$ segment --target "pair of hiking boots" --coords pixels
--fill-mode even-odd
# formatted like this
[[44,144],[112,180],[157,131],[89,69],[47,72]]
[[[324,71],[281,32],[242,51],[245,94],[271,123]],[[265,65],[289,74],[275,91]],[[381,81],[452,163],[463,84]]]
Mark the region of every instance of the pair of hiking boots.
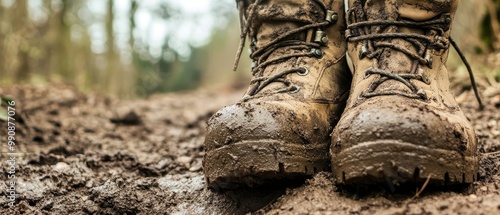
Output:
[[[338,184],[404,183],[410,181],[429,181],[444,184],[475,182],[478,169],[477,139],[473,129],[450,92],[448,73],[445,65],[450,45],[455,45],[450,36],[450,28],[459,0],[349,0],[344,7],[344,0],[237,0],[242,26],[242,43],[238,52],[239,57],[247,36],[250,42],[253,78],[245,95],[238,103],[223,108],[209,119],[205,144],[204,171],[209,187],[217,189],[229,189],[241,186],[254,186],[308,177],[320,171],[332,171]],[[348,66],[346,52],[353,63],[352,72]]]

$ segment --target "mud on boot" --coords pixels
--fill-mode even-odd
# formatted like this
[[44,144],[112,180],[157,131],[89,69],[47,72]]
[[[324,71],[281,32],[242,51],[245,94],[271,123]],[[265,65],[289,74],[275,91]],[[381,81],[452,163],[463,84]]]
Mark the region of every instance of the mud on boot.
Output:
[[346,36],[348,43],[348,52],[354,66],[352,88],[346,109],[332,135],[331,154],[332,169],[338,184],[376,184],[381,183],[398,184],[412,181],[423,182],[429,178],[431,183],[444,184],[470,183],[476,180],[478,169],[477,138],[471,125],[459,107],[449,89],[448,71],[445,65],[449,48],[453,42],[450,37],[451,26],[458,0],[437,0],[431,1],[409,0],[350,0],[346,17],[347,25]]
[[251,41],[251,57],[254,63],[252,70],[253,77],[245,96],[236,104],[223,108],[209,119],[205,141],[206,153],[203,164],[208,187],[215,189],[230,189],[242,186],[255,186],[309,177],[319,171],[329,170],[329,161],[328,148],[330,141],[330,134],[345,106],[351,81],[351,74],[348,70],[345,55],[346,43],[343,37],[345,26],[343,20],[344,13],[343,0],[326,1],[314,0],[282,1],[275,0],[238,1],[242,24],[242,44],[238,53],[238,58],[247,36]]

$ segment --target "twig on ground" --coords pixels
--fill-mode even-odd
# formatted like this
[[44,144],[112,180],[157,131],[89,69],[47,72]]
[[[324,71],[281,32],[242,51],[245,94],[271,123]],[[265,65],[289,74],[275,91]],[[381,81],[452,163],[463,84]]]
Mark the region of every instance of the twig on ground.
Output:
[[421,189],[419,191],[418,189],[414,197],[412,198],[418,198],[420,195],[424,190],[428,184],[432,175],[433,174],[429,174]]

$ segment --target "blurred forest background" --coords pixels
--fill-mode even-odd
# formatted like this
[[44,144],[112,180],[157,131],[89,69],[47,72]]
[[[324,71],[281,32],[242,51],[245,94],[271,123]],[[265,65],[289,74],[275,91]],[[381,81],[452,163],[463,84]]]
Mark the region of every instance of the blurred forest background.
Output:
[[[45,85],[55,83],[65,83],[73,85],[86,92],[94,92],[123,97],[147,96],[153,93],[186,90],[200,88],[225,88],[246,86],[249,76],[249,60],[244,57],[237,72],[231,72],[233,60],[239,40],[239,24],[234,0],[185,0],[181,1],[169,0],[0,0],[0,85],[23,84]],[[500,75],[500,0],[461,0],[455,22],[453,36],[472,63],[475,71],[493,78],[498,84]],[[454,51],[450,53],[449,67],[458,73],[466,74],[465,68]]]

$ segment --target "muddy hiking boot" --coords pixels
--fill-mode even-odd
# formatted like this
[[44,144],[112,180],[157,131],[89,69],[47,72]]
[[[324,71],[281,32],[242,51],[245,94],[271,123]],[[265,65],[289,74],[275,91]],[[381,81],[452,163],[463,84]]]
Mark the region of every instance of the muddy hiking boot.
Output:
[[478,170],[477,137],[471,125],[459,107],[449,89],[448,71],[445,65],[449,47],[456,45],[450,37],[450,28],[459,0],[436,0],[432,1],[410,0],[350,0],[346,14],[348,51],[354,66],[352,87],[346,109],[332,135],[332,143],[330,149],[333,173],[338,183],[351,185],[358,184],[387,183],[391,186],[411,181],[429,181],[436,184],[446,184],[469,183],[475,181]]
[[[301,0],[293,1],[271,0],[257,0],[253,1],[237,1],[242,22],[242,45],[248,35],[253,63],[251,71],[253,75],[250,85],[243,98],[236,104],[223,108],[209,119],[205,141],[206,153],[203,163],[205,176],[209,187],[217,189],[229,189],[241,186],[254,186],[305,178],[317,172],[330,169],[328,150],[330,135],[343,110],[347,99],[351,81],[351,74],[348,69],[345,56],[346,44],[342,34],[345,33],[343,0]],[[237,58],[241,54],[241,45]]]

